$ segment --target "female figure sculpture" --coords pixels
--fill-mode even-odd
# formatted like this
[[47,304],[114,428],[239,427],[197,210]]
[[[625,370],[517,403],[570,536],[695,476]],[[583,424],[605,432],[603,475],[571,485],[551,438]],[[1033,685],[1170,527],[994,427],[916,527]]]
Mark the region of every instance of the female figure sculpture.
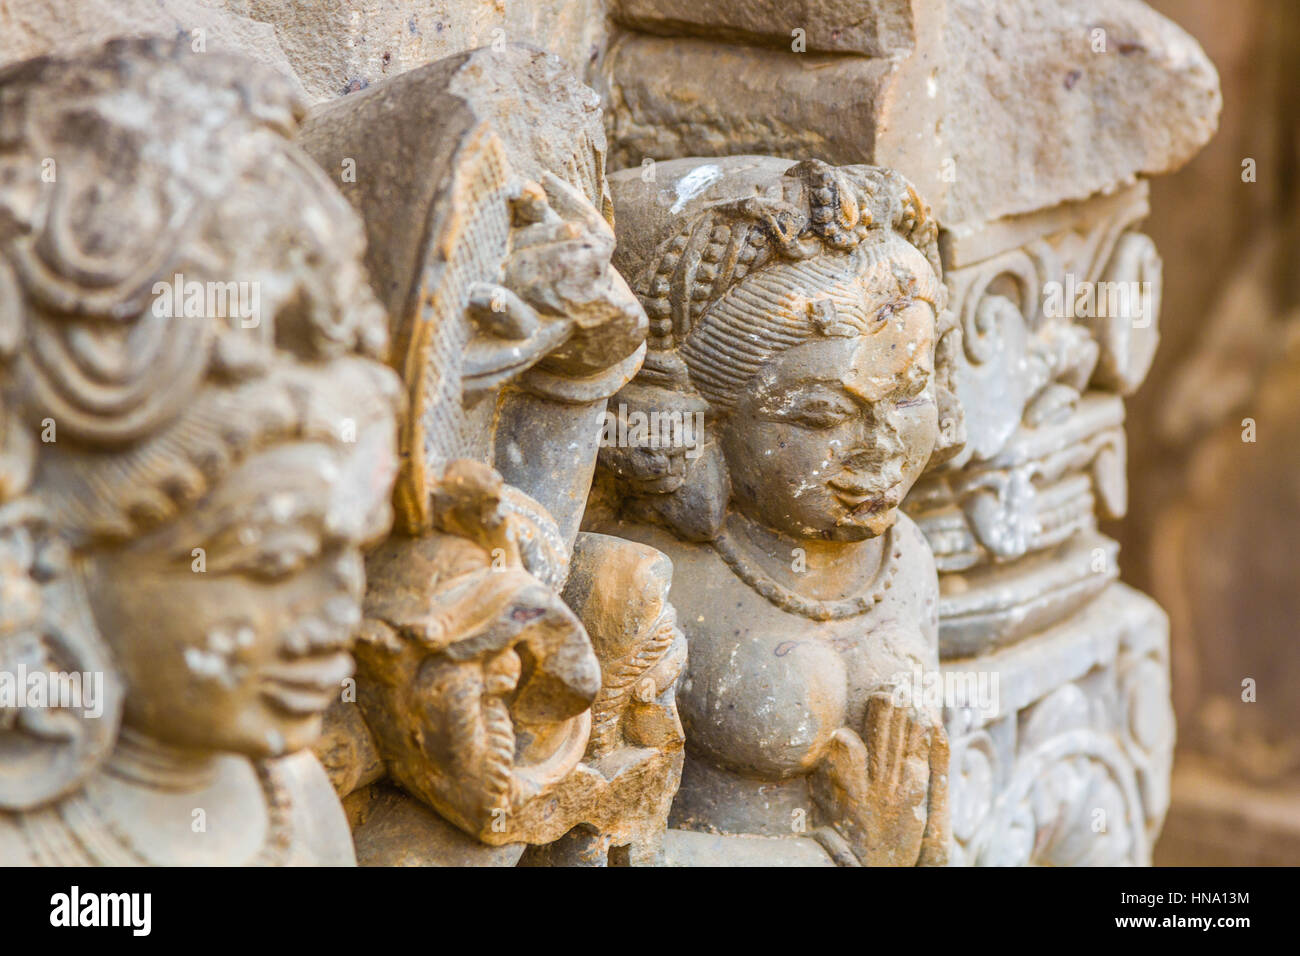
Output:
[[[671,822],[675,828],[721,834],[816,839],[830,859],[852,865],[939,863],[946,859],[946,737],[936,706],[924,706],[914,677],[937,669],[937,580],[926,542],[898,506],[924,467],[956,449],[962,427],[945,379],[950,349],[934,222],[912,188],[893,171],[756,157],[662,163],[652,184],[631,173],[612,176],[621,261],[650,317],[650,347],[642,373],[610,403],[650,428],[628,428],[629,447],[606,447],[587,527],[643,541],[669,555],[674,566],[673,597],[691,651],[678,698],[687,737],[687,762]],[[702,414],[705,440],[688,447],[654,424]],[[773,842],[773,861],[789,849]]]
[[[28,525],[29,561],[4,563],[6,592],[26,572],[41,603],[0,630],[0,663],[26,662],[27,671],[99,668],[116,694],[105,708],[20,709],[0,716],[0,862],[8,864],[272,864],[353,862],[351,835],[325,773],[309,752],[329,702],[343,692],[353,668],[349,648],[365,587],[361,547],[388,529],[400,382],[378,359],[386,345],[385,320],[365,280],[361,226],[324,176],[288,139],[302,111],[282,80],[252,64],[214,54],[192,55],[184,42],[118,40],[81,57],[32,60],[0,74],[0,222],[0,311],[10,363],[0,371],[0,406],[35,457],[22,500],[42,519]],[[71,739],[89,741],[68,760],[44,759]]]

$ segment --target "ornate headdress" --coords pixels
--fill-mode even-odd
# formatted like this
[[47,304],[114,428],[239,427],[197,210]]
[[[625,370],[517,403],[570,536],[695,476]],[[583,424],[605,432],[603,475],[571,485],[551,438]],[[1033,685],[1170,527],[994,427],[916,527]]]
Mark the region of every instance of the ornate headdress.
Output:
[[13,364],[9,397],[25,425],[45,438],[38,491],[56,526],[70,538],[124,537],[173,516],[256,447],[296,436],[338,439],[350,418],[355,429],[391,418],[397,393],[391,375],[359,354],[378,358],[386,347],[386,325],[360,265],[363,233],[323,173],[289,141],[302,109],[284,78],[234,57],[192,54],[182,40],[119,39],[83,56],[36,58],[0,73],[0,325],[23,321],[25,342]]
[[[937,277],[941,272],[937,243],[938,225],[912,186],[894,170],[865,166],[834,167],[816,159],[793,164],[779,181],[780,195],[759,195],[715,203],[683,222],[658,249],[634,286],[650,318],[649,347],[660,352],[683,344],[702,315],[740,280],[780,261],[805,261],[828,250],[851,252],[869,238],[893,231],[921,251]],[[942,293],[936,291],[935,312],[943,311]]]
[[[617,399],[630,407],[660,408],[671,401],[678,410],[727,413],[741,390],[771,355],[818,336],[855,336],[878,331],[889,316],[913,301],[929,302],[936,314],[935,392],[943,429],[929,463],[936,465],[958,452],[964,440],[961,409],[953,394],[951,377],[961,333],[946,305],[938,245],[938,225],[912,186],[897,171],[871,166],[831,166],[816,159],[795,163],[773,157],[734,157],[729,160],[680,160],[662,164],[656,175],[669,181],[646,185],[629,172],[613,177],[619,207],[616,263],[628,276],[650,319],[649,349],[642,371]],[[602,449],[602,463],[620,479],[633,496],[675,494],[692,468],[723,478],[721,464],[706,450],[700,460],[681,467],[665,463],[672,455],[636,449]],[[882,299],[868,315],[861,297],[833,291],[818,300],[808,299],[808,288],[832,289],[849,273],[859,277]],[[699,510],[662,501],[654,506],[682,512],[669,522],[682,533],[688,514]],[[688,533],[690,537],[707,536],[716,514]],[[692,498],[718,508],[716,494]]]

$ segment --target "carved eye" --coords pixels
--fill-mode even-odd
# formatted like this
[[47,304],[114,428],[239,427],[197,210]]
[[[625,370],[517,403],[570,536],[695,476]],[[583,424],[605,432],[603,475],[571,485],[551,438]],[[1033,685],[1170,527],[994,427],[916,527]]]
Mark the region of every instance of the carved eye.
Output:
[[824,429],[833,427],[847,420],[847,416],[830,410],[804,412],[796,418],[797,423],[811,428]]
[[794,404],[788,419],[794,423],[807,428],[824,429],[835,427],[848,421],[858,414],[858,409],[847,401],[832,395],[808,396]]
[[303,528],[276,526],[242,525],[219,535],[208,547],[208,571],[218,573],[235,573],[268,580],[283,578],[299,571],[321,554],[321,543],[318,536]]

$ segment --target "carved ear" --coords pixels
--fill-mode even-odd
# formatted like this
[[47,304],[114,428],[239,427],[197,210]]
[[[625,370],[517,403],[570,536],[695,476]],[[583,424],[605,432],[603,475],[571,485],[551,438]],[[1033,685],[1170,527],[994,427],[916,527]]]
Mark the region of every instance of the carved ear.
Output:
[[[82,590],[70,574],[42,587],[10,563],[3,573],[6,598],[30,585],[29,595],[39,602],[33,618],[20,622],[8,613],[0,613],[0,809],[14,811],[31,810],[74,791],[105,760],[115,743],[121,719],[123,688],[108,650],[94,626]],[[0,538],[8,545],[17,544],[19,529],[0,527]]]

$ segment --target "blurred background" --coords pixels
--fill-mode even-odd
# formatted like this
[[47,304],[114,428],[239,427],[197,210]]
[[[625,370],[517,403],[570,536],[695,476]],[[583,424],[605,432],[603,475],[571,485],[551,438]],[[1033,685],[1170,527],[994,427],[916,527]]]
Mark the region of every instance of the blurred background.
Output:
[[1290,0],[1147,0],[1197,38],[1220,72],[1224,104],[1219,133],[1181,172],[1152,180],[1152,212],[1146,226],[1164,260],[1162,342],[1147,382],[1128,402],[1130,508],[1126,519],[1105,530],[1120,541],[1122,577],[1161,602],[1171,616],[1178,739],[1171,810],[1155,852],[1156,865],[1300,864],[1300,647],[1296,646],[1300,601],[1300,59],[1300,3]]

